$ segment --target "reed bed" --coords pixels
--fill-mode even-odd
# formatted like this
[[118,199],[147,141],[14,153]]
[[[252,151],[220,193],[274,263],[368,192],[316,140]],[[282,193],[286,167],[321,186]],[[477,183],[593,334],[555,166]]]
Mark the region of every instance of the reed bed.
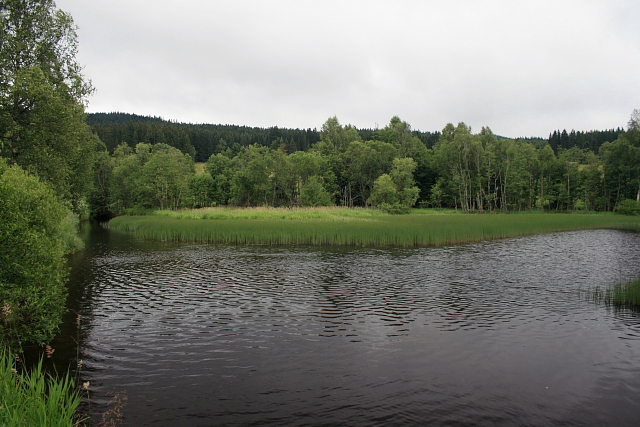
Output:
[[610,228],[640,231],[640,218],[597,214],[550,214],[546,213],[473,215],[465,214],[426,214],[422,211],[406,215],[389,215],[373,209],[350,209],[328,208],[324,209],[290,210],[205,210],[201,212],[161,213],[145,216],[123,216],[112,219],[108,226],[112,230],[130,233],[139,238],[169,241],[235,244],[280,245],[334,245],[420,247],[467,243],[502,238],[553,232],[587,229]]
[[165,216],[180,219],[210,219],[214,220],[227,219],[289,219],[293,220],[306,219],[328,219],[363,218],[387,215],[380,210],[359,208],[326,207],[310,208],[279,208],[263,207],[245,208],[223,207],[205,208],[175,211],[167,210],[155,210],[150,213],[155,216]]
[[596,288],[592,295],[593,299],[597,302],[603,302],[607,305],[619,308],[625,308],[640,311],[640,279],[637,280],[619,284],[609,288]]

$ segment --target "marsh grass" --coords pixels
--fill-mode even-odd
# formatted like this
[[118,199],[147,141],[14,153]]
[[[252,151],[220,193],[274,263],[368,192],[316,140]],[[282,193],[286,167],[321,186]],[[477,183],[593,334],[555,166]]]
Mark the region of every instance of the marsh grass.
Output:
[[333,245],[418,247],[448,245],[551,232],[604,228],[640,231],[640,218],[593,214],[552,214],[544,213],[475,215],[437,212],[431,215],[428,210],[417,210],[408,215],[391,215],[372,209],[317,208],[313,209],[243,209],[209,208],[182,212],[159,211],[147,216],[125,216],[112,219],[108,226],[112,230],[130,233],[139,238],[174,241],[213,243],[276,245]]
[[278,208],[264,207],[244,208],[222,207],[205,208],[176,211],[166,210],[156,210],[149,213],[153,216],[162,216],[179,219],[209,219],[213,220],[228,219],[249,219],[253,220],[260,219],[286,219],[290,220],[309,219],[327,219],[338,220],[348,218],[366,218],[386,215],[381,211],[372,209],[356,208],[327,207],[309,208]]
[[76,411],[81,401],[81,393],[74,388],[74,382],[68,374],[61,377],[56,377],[43,371],[42,360],[36,367],[29,371],[20,370],[16,368],[15,359],[8,351],[0,351],[0,426],[77,426],[80,422],[77,418]]
[[604,288],[596,287],[592,293],[592,297],[594,301],[618,308],[625,308],[640,311],[640,279],[628,282],[617,284],[609,288]]

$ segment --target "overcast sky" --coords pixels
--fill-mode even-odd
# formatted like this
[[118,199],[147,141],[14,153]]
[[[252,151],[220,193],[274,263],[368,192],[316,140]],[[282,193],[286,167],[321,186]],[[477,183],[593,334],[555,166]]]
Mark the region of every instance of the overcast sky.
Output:
[[88,112],[128,112],[184,122],[246,125],[263,127],[318,128],[331,116],[361,128],[384,127],[395,114],[416,128],[425,131],[441,130],[447,123],[465,122],[477,133],[483,125],[504,136],[548,136],[553,129],[586,130],[625,127],[633,108],[640,108],[640,4],[637,0],[469,1],[407,1],[205,0],[56,0],[57,7],[70,13],[79,27],[80,50],[78,60],[98,91],[90,98]]

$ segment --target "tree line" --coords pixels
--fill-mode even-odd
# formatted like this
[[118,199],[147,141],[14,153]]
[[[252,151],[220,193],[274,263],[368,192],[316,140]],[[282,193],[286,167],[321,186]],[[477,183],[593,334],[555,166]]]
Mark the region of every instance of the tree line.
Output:
[[572,130],[569,132],[565,129],[561,131],[556,129],[549,135],[548,142],[556,154],[560,150],[564,150],[576,147],[583,149],[587,149],[594,152],[598,152],[601,146],[606,142],[614,141],[625,131],[620,128],[601,131],[578,131]]
[[561,211],[583,210],[612,211],[624,200],[640,198],[640,142],[636,110],[627,131],[613,132],[614,140],[602,142],[597,152],[576,146],[554,150],[547,141],[536,139],[511,139],[497,136],[486,126],[477,135],[464,123],[446,125],[438,135],[437,143],[430,147],[412,130],[410,124],[394,116],[385,127],[366,134],[370,139],[363,139],[361,131],[350,125],[342,125],[336,117],[329,118],[320,129],[318,141],[307,149],[290,152],[285,144],[252,144],[233,148],[228,146],[209,156],[205,164],[205,173],[196,175],[191,155],[165,143],[139,143],[134,146],[121,142],[110,155],[106,149],[98,155],[96,182],[91,205],[94,211],[108,216],[138,209],[218,206],[222,205],[292,207],[314,206],[377,207],[399,212],[413,206],[452,208],[467,212],[517,211],[535,209]]
[[[278,148],[282,146],[290,153],[297,151],[307,151],[320,140],[320,132],[317,128],[299,129],[290,129],[274,127],[265,128],[230,125],[200,124],[179,123],[155,117],[116,112],[110,113],[92,113],[87,115],[87,123],[111,152],[124,141],[133,146],[140,141],[151,144],[162,143],[175,147],[192,156],[196,162],[204,162],[213,154],[225,151],[229,147],[237,154],[241,148],[253,144]],[[590,150],[597,153],[604,143],[613,141],[625,131],[620,127],[616,129],[581,131],[554,130],[547,139],[541,138],[515,138],[530,142],[537,146],[547,142],[557,155],[559,150],[564,150],[576,147]],[[441,131],[427,132],[412,130],[413,134],[419,138],[428,148],[432,148],[439,141]],[[372,140],[377,129],[357,129],[362,140]]]
[[[163,143],[179,149],[185,153],[190,154],[195,162],[206,162],[211,155],[231,149],[236,155],[243,147],[254,144],[278,149],[282,147],[288,152],[307,151],[320,140],[320,131],[316,129],[291,129],[275,127],[264,128],[232,125],[192,124],[167,121],[162,118],[115,112],[110,113],[93,113],[87,115],[87,122],[112,154],[118,145],[125,142],[132,146],[140,142],[151,144]],[[423,132],[414,130],[413,133],[431,148],[439,138],[439,132]],[[356,129],[363,140],[372,139],[375,129]]]

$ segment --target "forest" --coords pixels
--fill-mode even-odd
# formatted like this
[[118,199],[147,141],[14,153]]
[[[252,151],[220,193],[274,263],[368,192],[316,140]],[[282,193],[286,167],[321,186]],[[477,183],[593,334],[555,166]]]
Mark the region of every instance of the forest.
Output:
[[[158,118],[116,113],[89,115],[87,121],[101,142],[101,149],[96,153],[95,182],[89,198],[92,215],[105,217],[151,209],[174,209],[228,205],[250,207],[255,206],[296,207],[315,206],[376,207],[398,213],[412,207],[454,208],[466,212],[541,210],[546,211],[613,211],[640,197],[640,137],[638,113],[635,109],[628,123],[628,129],[582,132],[553,131],[547,140],[539,138],[507,138],[494,134],[488,126],[475,133],[464,123],[448,124],[439,132],[416,132],[408,123],[395,116],[383,129],[361,129],[341,124],[337,117],[330,117],[319,129],[269,129],[222,125],[199,125],[175,123]],[[204,173],[195,173],[194,160],[204,161]]]
[[[124,141],[133,146],[139,142],[152,143],[165,143],[191,155],[195,162],[204,162],[212,155],[230,148],[236,153],[244,146],[255,144],[279,148],[283,145],[288,152],[307,151],[320,140],[320,132],[317,128],[304,130],[273,127],[267,128],[227,125],[178,123],[160,118],[119,112],[91,113],[87,115],[87,122],[111,152]],[[561,149],[568,149],[575,146],[597,152],[603,143],[613,141],[625,130],[619,128],[601,131],[580,131],[554,130],[546,140],[556,153]],[[413,135],[419,138],[428,148],[432,148],[439,141],[440,131],[428,132],[412,130]],[[362,140],[372,140],[377,129],[356,129]],[[519,138],[535,144],[544,143],[544,138]]]
[[[92,113],[87,115],[87,122],[111,152],[124,141],[131,145],[141,142],[152,144],[157,143],[165,143],[191,155],[195,162],[205,162],[213,154],[225,151],[229,147],[236,155],[241,148],[253,144],[278,148],[282,146],[289,152],[307,151],[320,140],[320,132],[316,129],[290,129],[274,127],[265,128],[231,125],[197,124],[179,123],[158,118],[125,113],[114,112],[110,113]],[[439,133],[412,131],[426,146],[431,147],[438,141]],[[373,139],[374,129],[357,129],[361,139],[366,140]]]

